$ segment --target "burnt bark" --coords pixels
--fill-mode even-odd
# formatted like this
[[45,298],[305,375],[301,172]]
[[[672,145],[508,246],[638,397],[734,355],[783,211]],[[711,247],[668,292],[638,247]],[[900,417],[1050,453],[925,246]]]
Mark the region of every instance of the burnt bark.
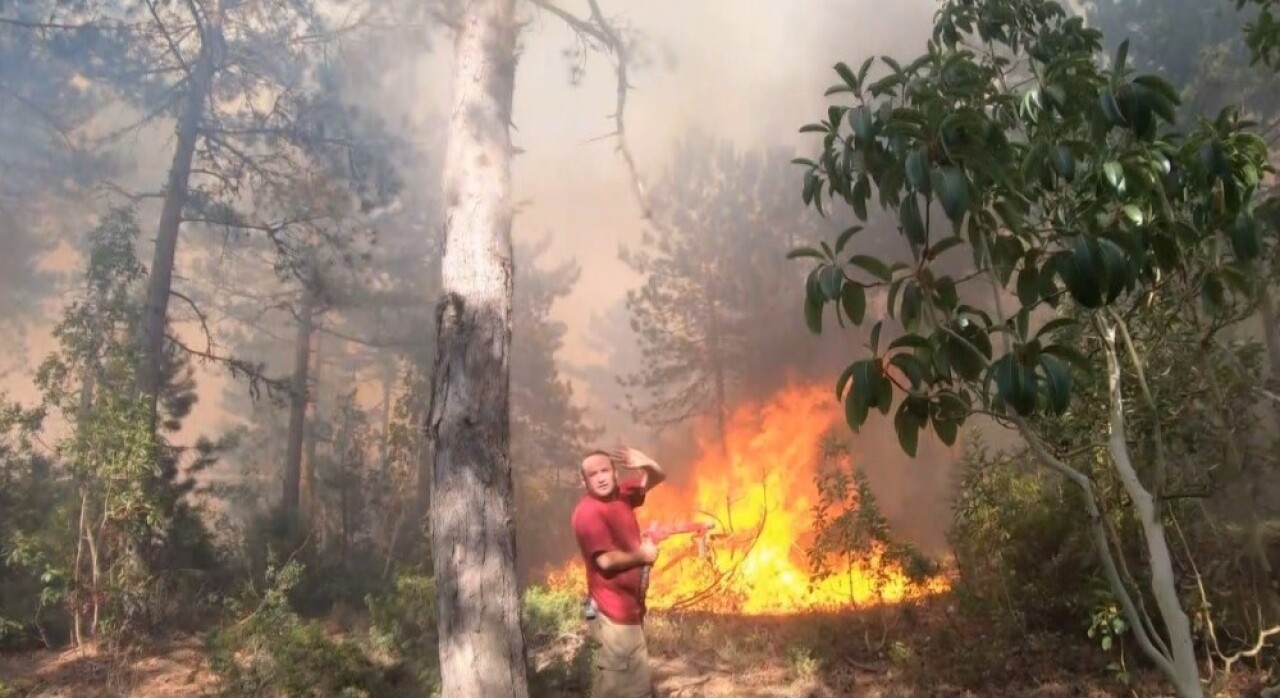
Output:
[[215,66],[215,49],[219,27],[214,24],[202,28],[202,45],[190,74],[185,103],[177,125],[177,141],[168,175],[155,243],[153,259],[149,275],[141,342],[141,361],[137,377],[139,391],[149,402],[153,432],[155,428],[158,396],[161,379],[168,304],[172,288],[172,280],[182,214],[188,198],[188,189],[194,155],[206,102],[210,94]]
[[475,0],[465,6],[457,26],[452,109],[444,167],[445,241],[442,263],[442,294],[437,313],[437,344],[427,436],[434,452],[430,514],[433,560],[436,583],[442,695],[460,698],[526,698],[528,692],[516,573],[513,487],[509,449],[509,359],[513,281],[511,234],[512,214],[510,125],[516,58],[515,0]]

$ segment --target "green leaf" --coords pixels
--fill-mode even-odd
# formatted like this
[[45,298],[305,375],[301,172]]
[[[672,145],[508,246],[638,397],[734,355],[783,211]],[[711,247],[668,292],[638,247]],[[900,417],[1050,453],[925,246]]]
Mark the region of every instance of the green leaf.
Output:
[[818,296],[811,294],[806,294],[804,302],[804,314],[807,327],[814,334],[820,335],[822,331],[822,327],[823,303]]
[[875,399],[873,404],[879,409],[882,414],[887,414],[892,405],[893,395],[893,384],[887,375],[883,370],[879,362],[874,362],[875,392]]
[[801,133],[810,133],[817,132],[826,133],[830,130],[825,124],[811,123],[801,127],[799,131]]
[[957,235],[954,235],[941,240],[931,246],[930,251],[932,257],[936,259],[952,248],[964,243],[964,239]]
[[834,266],[824,266],[819,277],[820,288],[826,300],[836,300],[840,299],[841,289],[844,279],[843,271],[839,268]]
[[992,350],[990,338],[985,329],[974,323],[968,323],[962,326],[953,323],[951,330],[955,335],[948,334],[945,346],[951,367],[965,380],[978,380],[986,366],[986,361],[990,359]]
[[915,458],[917,453],[920,428],[921,424],[912,408],[911,397],[901,402],[894,420],[894,425],[901,448],[910,458]]
[[1056,345],[1043,346],[1040,351],[1040,355],[1042,358],[1047,355],[1055,357],[1064,361],[1083,373],[1091,373],[1093,369],[1092,365],[1086,357],[1074,348],[1067,345],[1058,344]]
[[1070,371],[1065,363],[1053,355],[1042,353],[1039,357],[1039,363],[1045,375],[1045,382],[1049,404],[1055,414],[1060,415],[1066,411],[1069,405],[1072,385],[1072,377]]
[[870,339],[871,352],[874,354],[878,353],[878,346],[881,332],[883,325],[883,320],[876,322],[872,329]]
[[927,152],[922,148],[917,148],[908,155],[905,165],[908,182],[914,191],[927,195],[931,192],[931,184]]
[[899,216],[903,231],[908,239],[914,245],[921,246],[927,243],[927,234],[916,194],[908,194],[903,198],[899,208]]
[[858,89],[859,85],[859,80],[845,62],[839,62],[833,67],[848,87],[852,90]]
[[841,253],[843,249],[852,237],[864,228],[861,226],[856,225],[850,227],[843,231],[837,238],[834,250],[837,255]]
[[1024,306],[1032,306],[1040,299],[1039,269],[1028,262],[1024,262],[1024,266],[1019,272],[1016,288],[1016,292],[1019,302]]
[[1047,322],[1035,332],[1033,339],[1038,339],[1042,336],[1046,336],[1055,332],[1064,327],[1075,325],[1077,321],[1071,317],[1059,317]]
[[936,280],[934,287],[936,298],[936,303],[938,307],[948,312],[956,308],[959,302],[958,292],[955,281],[950,276],[944,276]]
[[847,117],[855,135],[855,139],[865,144],[870,143],[875,134],[874,129],[874,118],[870,108],[865,105],[859,105],[853,109]]
[[852,197],[851,205],[855,214],[859,220],[866,221],[868,216],[867,206],[867,202],[871,194],[870,182],[865,175],[861,175],[855,184],[851,193]]
[[944,210],[953,223],[959,224],[969,205],[969,192],[967,179],[964,174],[959,168],[952,166],[941,167],[941,182],[940,199]]
[[1248,262],[1257,259],[1261,253],[1261,240],[1257,223],[1253,217],[1242,213],[1236,219],[1230,229],[1230,241],[1235,256],[1242,261]]
[[919,358],[912,354],[903,352],[898,352],[890,360],[890,364],[899,369],[908,380],[913,388],[917,388],[925,379],[928,373],[927,367]]
[[1083,307],[1094,310],[1103,304],[1102,295],[1105,272],[1097,242],[1089,238],[1082,237],[1075,240],[1069,253],[1058,262],[1058,270],[1071,296]]
[[848,385],[849,381],[853,379],[856,363],[850,363],[841,373],[836,383],[836,396],[837,400],[842,399],[845,393],[845,390]]
[[900,316],[901,321],[905,329],[913,332],[922,319],[922,311],[923,297],[919,284],[909,279],[906,283],[902,295],[902,302]]
[[1054,165],[1058,175],[1064,180],[1069,182],[1074,180],[1076,169],[1074,157],[1069,147],[1063,143],[1054,148]]
[[800,247],[787,252],[786,259],[791,260],[802,258],[814,258],[822,260],[827,258],[821,251],[811,247]]
[[1114,71],[1118,74],[1125,73],[1127,57],[1129,49],[1129,39],[1125,38],[1118,46],[1115,61]]
[[1160,95],[1166,100],[1174,105],[1180,105],[1182,100],[1180,95],[1176,89],[1169,83],[1156,75],[1143,75],[1134,78],[1133,82],[1142,86],[1147,89]]
[[1221,277],[1216,273],[1206,273],[1202,281],[1201,288],[1201,299],[1207,311],[1214,314],[1221,312],[1226,307],[1226,295],[1225,286]]
[[902,348],[925,349],[930,348],[930,343],[925,337],[913,333],[909,333],[901,336],[891,342],[887,348],[889,350]]
[[1011,353],[1002,357],[993,364],[992,368],[999,396],[1003,402],[1021,416],[1028,416],[1034,411],[1036,394],[1036,379],[1034,374],[1026,370],[1017,360],[1015,355]]
[[853,386],[846,399],[845,405],[847,422],[856,431],[865,421],[874,398],[874,379],[878,372],[874,359],[864,359],[852,364]]
[[867,255],[855,255],[849,259],[849,263],[857,266],[881,281],[887,282],[892,279],[892,273],[889,267],[885,263],[878,259]]
[[845,283],[841,291],[841,301],[844,312],[855,325],[859,325],[864,321],[867,302],[865,291],[862,286],[855,283]]
[[935,413],[932,417],[932,421],[933,429],[943,443],[948,447],[953,446],[957,439],[960,422],[955,420],[941,419]]
[[1104,174],[1107,180],[1116,191],[1123,192],[1125,180],[1122,165],[1117,161],[1109,161],[1103,164]]

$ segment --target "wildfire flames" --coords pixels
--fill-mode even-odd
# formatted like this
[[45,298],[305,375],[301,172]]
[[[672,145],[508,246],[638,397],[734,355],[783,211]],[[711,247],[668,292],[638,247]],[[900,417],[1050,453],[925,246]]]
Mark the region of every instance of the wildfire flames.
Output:
[[[834,573],[819,579],[810,573],[806,549],[813,538],[814,506],[819,502],[815,476],[821,460],[821,437],[842,418],[827,386],[786,388],[764,404],[743,405],[735,410],[728,425],[724,450],[710,432],[699,438],[701,455],[690,469],[691,481],[684,488],[671,481],[651,492],[644,507],[636,511],[643,530],[650,522],[665,524],[712,522],[716,525],[702,555],[692,535],[677,535],[659,544],[660,556],[652,572],[647,601],[650,609],[690,608],[755,615],[844,608],[902,601],[944,591],[949,586],[943,577],[913,583],[898,565],[882,558],[881,551],[834,566]],[[548,585],[585,594],[585,580],[580,559],[576,557],[548,576]]]

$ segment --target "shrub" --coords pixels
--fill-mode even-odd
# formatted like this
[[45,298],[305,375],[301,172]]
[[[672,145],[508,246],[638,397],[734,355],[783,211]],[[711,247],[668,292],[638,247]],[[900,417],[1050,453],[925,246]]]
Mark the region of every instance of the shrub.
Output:
[[1028,466],[1026,455],[989,452],[981,438],[975,435],[967,440],[954,516],[948,536],[961,577],[953,588],[966,611],[1000,620],[1009,628],[1024,631],[1081,628],[1087,623],[1097,589],[1105,589],[1092,544],[1082,519],[1084,510],[1073,487]]
[[280,567],[269,565],[266,574],[269,585],[261,596],[249,591],[230,603],[235,622],[213,633],[209,643],[211,668],[222,678],[221,693],[225,696],[262,696],[298,698],[338,696],[344,698],[387,695],[391,688],[385,680],[383,671],[369,660],[360,646],[351,640],[330,638],[319,623],[302,621],[288,604],[288,594],[302,576],[302,566],[291,561]]

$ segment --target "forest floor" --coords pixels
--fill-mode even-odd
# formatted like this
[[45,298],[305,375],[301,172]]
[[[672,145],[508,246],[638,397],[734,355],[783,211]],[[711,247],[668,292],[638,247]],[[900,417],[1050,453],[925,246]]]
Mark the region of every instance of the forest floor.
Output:
[[[1151,671],[1131,671],[1125,684],[1113,659],[1088,646],[1039,635],[992,637],[950,615],[944,599],[924,605],[826,616],[782,617],[723,617],[695,614],[653,614],[648,631],[651,659],[659,694],[665,698],[798,698],[848,696],[867,698],[1024,696],[1034,698],[1129,696],[1151,698],[1170,694]],[[117,696],[143,696],[159,698],[203,698],[217,694],[217,678],[209,668],[203,640],[186,635],[145,649],[128,662],[114,661],[91,649],[0,655],[0,698],[113,698]],[[584,644],[584,635],[580,631],[537,643],[530,655],[535,669],[558,668],[559,686],[534,698],[556,698],[586,695],[583,672],[572,667]],[[1270,678],[1248,667],[1237,668],[1218,695],[1243,698],[1257,695]]]

